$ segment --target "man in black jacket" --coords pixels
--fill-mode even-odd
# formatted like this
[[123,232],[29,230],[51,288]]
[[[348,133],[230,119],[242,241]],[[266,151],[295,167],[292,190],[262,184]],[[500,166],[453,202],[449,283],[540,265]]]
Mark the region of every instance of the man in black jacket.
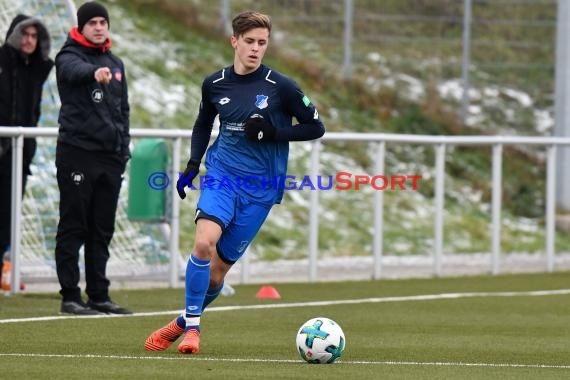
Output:
[[[37,126],[40,115],[40,106],[42,94],[42,88],[54,64],[53,60],[49,58],[50,48],[50,38],[47,28],[39,19],[20,14],[13,19],[7,33],[5,42],[0,48],[0,126],[14,126],[33,127]],[[0,277],[2,272],[4,251],[9,251],[11,235],[11,217],[12,157],[11,138],[0,137]],[[30,165],[36,150],[36,139],[27,137],[24,141],[22,182],[22,194],[24,193],[28,175],[31,174]]]
[[[59,120],[60,125],[56,153],[57,180],[60,192],[60,217],[56,239],[55,257],[62,298],[61,312],[75,315],[108,314],[130,314],[131,312],[113,302],[109,295],[110,282],[106,275],[106,268],[109,257],[109,245],[114,232],[115,217],[123,172],[130,156],[129,109],[127,84],[123,62],[109,51],[112,43],[109,34],[109,16],[107,10],[98,2],[86,2],[77,11],[78,26],[71,29],[67,41],[57,55],[55,60],[58,89],[61,101]],[[84,245],[85,274],[87,303],[83,302],[80,287],[79,252]]]

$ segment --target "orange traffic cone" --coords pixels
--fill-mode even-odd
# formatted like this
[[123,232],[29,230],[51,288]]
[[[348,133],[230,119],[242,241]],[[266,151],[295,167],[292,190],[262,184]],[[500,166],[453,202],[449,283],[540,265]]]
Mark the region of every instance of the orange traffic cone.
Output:
[[277,290],[272,286],[269,286],[265,285],[267,286],[262,286],[256,295],[256,298],[265,299],[281,299],[281,297]]
[[[2,290],[9,291],[11,290],[11,261],[6,261],[3,263],[2,274],[1,284],[0,286]],[[24,282],[20,282],[20,290],[25,290],[25,286],[26,287]]]
[[1,288],[2,290],[9,291],[11,288],[11,261],[6,260],[8,261],[4,261],[2,269]]

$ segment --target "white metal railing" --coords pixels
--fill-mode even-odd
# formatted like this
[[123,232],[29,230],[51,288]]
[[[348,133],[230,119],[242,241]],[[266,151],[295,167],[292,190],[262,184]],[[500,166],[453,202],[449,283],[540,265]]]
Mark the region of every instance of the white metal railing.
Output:
[[[500,260],[502,168],[503,146],[508,145],[546,146],[546,188],[545,233],[546,271],[553,272],[555,265],[555,209],[556,155],[558,146],[570,146],[570,137],[487,136],[446,136],[369,133],[343,133],[329,132],[320,140],[312,141],[313,147],[311,154],[311,179],[316,183],[319,172],[321,141],[364,142],[376,144],[375,163],[375,174],[384,175],[386,143],[433,145],[435,149],[434,242],[433,261],[433,275],[441,276],[441,260],[443,252],[444,225],[443,220],[445,185],[444,181],[446,147],[451,146],[492,146],[491,259],[490,266],[492,274],[498,274],[500,270]],[[19,283],[20,271],[18,259],[20,246],[21,197],[15,194],[21,194],[21,182],[18,177],[22,170],[23,137],[57,137],[57,128],[0,127],[0,137],[13,137],[13,148],[12,239],[12,277],[14,285]],[[318,234],[319,214],[319,191],[310,191],[310,208],[308,253],[309,265],[308,281],[313,282],[317,280]],[[384,200],[382,191],[375,191],[374,196],[373,260],[374,258],[373,278],[378,279],[382,276],[383,236],[383,218]],[[131,136],[136,137],[153,137],[169,139],[173,141],[172,173],[178,173],[181,154],[181,138],[191,138],[191,130],[145,129],[131,129]],[[179,222],[179,199],[174,186],[172,186],[171,232],[169,241],[170,263],[169,284],[174,287],[177,283],[177,273]],[[12,293],[18,292],[18,286],[12,286]]]
[[[445,152],[447,146],[473,145],[486,146],[492,146],[492,189],[491,218],[492,230],[491,243],[491,274],[498,274],[500,270],[501,205],[502,178],[502,161],[503,145],[524,145],[545,146],[547,150],[546,207],[545,213],[546,219],[546,270],[551,273],[554,269],[555,261],[554,243],[555,235],[555,198],[556,176],[556,151],[558,146],[570,145],[570,138],[566,137],[493,136],[442,136],[420,135],[332,133],[328,133],[324,139],[335,141],[368,141],[377,143],[376,168],[378,174],[383,174],[385,150],[385,144],[389,142],[397,143],[426,144],[434,146],[436,155],[435,163],[434,232],[433,273],[437,276],[441,276],[441,259],[443,252],[443,217],[445,188],[444,184],[445,166]],[[373,275],[376,280],[381,277],[383,225],[383,196],[381,190],[375,194],[374,221],[374,237],[373,252],[375,265]],[[311,207],[311,234],[318,233],[318,216]],[[309,253],[311,266],[315,265],[317,254],[316,250],[310,248]],[[312,155],[312,165],[318,165],[318,156]],[[310,281],[315,281],[314,270],[310,270]],[[320,144],[319,140],[314,144]]]

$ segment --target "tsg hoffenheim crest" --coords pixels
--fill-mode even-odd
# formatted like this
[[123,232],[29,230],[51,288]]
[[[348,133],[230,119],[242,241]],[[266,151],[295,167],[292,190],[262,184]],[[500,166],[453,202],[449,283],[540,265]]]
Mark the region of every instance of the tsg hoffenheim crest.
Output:
[[268,96],[262,95],[256,95],[256,100],[255,105],[257,108],[262,109],[267,108],[268,104]]

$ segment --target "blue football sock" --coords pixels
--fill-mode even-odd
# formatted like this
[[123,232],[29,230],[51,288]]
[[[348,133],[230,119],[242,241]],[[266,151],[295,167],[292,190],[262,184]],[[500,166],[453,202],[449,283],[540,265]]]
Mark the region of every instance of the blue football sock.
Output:
[[224,285],[223,281],[219,286],[213,289],[209,289],[206,293],[203,305],[202,306],[202,310],[203,310],[213,301],[217,298],[221,291]]
[[181,315],[177,317],[176,322],[177,324],[180,328],[185,329],[186,323],[184,316],[184,314],[181,314]]
[[186,317],[191,316],[200,316],[202,313],[202,306],[204,302],[205,296],[209,286],[210,274],[210,260],[201,260],[192,255],[191,254],[187,264],[186,272],[185,287],[185,311]]

